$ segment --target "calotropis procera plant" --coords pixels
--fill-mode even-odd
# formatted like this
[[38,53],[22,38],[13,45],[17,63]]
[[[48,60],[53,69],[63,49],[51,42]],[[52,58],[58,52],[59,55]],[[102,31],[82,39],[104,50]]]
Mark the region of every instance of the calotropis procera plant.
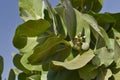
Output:
[[[24,23],[18,26],[15,33],[13,40],[13,45],[19,50],[19,54],[16,54],[13,59],[13,62],[19,71],[20,70],[17,74],[18,74],[18,80],[120,80],[120,38],[120,22],[120,14],[118,13],[113,14],[111,13],[99,13],[101,9],[103,4],[103,0],[59,0],[59,1],[58,5],[53,8],[49,2],[48,0],[19,0],[20,13],[20,17],[23,19]],[[10,77],[11,80],[15,80],[14,74],[13,77]],[[11,70],[11,72],[13,75],[15,70]]]

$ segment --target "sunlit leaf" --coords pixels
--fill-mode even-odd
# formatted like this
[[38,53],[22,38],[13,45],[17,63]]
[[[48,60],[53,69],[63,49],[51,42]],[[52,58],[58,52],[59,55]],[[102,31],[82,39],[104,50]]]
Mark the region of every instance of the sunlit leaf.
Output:
[[97,23],[95,19],[93,19],[95,18],[88,14],[83,14],[82,16],[85,21],[89,23],[89,26],[90,24],[92,28],[98,33],[100,33],[98,34],[102,36],[101,32]]
[[109,50],[105,47],[98,49],[95,51],[96,56],[94,57],[93,62],[95,65],[100,66],[104,64],[106,67],[110,65],[113,61],[114,57],[114,52],[110,50]]
[[44,16],[44,11],[45,5],[43,0],[20,0],[19,2],[20,14],[21,18],[25,21],[32,20],[36,20],[42,18],[43,20]]
[[78,69],[83,67],[84,66],[89,62],[90,62],[90,60],[96,55],[94,55],[92,50],[89,50],[85,52],[81,55],[80,54],[76,56],[73,60],[66,62],[53,61],[53,64],[59,67],[60,67],[60,66],[70,70]]

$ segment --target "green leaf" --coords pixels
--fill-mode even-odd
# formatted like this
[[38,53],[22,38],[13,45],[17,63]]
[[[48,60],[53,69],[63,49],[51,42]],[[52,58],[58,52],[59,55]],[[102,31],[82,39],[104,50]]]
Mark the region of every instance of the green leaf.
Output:
[[51,37],[49,38],[45,41],[43,45],[41,45],[34,49],[34,52],[28,59],[31,64],[38,64],[39,62],[39,64],[49,57],[50,56],[54,54],[58,45],[61,43],[62,43],[66,42],[60,38],[56,37]]
[[27,73],[29,72],[21,63],[20,61],[22,57],[22,55],[18,54],[16,54],[13,59],[13,62],[15,66],[16,67],[21,70]]
[[23,72],[18,75],[18,80],[27,80],[25,79],[29,76]]
[[113,27],[115,28],[113,29],[116,29],[119,33],[120,31],[120,27],[119,29],[120,24],[120,20],[119,16],[120,18],[120,13],[113,13],[115,14],[110,14],[116,21]]
[[114,74],[113,73],[114,79],[115,80],[120,80],[120,71],[118,72]]
[[53,64],[59,67],[63,67],[69,70],[72,70],[81,68],[87,64],[89,61],[90,63],[90,60],[96,55],[94,55],[92,50],[89,50],[85,52],[81,55],[80,54],[76,56],[73,60],[66,62],[53,61]]
[[31,76],[26,78],[26,80],[41,80],[41,75],[33,75]]
[[58,24],[55,13],[51,5],[48,0],[44,0],[47,6],[47,10],[48,10],[53,21],[53,28],[55,35],[58,35],[58,30],[57,29],[59,25]]
[[50,26],[49,22],[45,20],[41,19],[39,20],[31,20],[26,22],[22,24],[17,27],[13,41],[14,46],[19,49],[23,48],[27,43],[27,37],[36,37],[40,35],[46,31]]
[[21,18],[25,21],[32,20],[36,20],[42,18],[43,20],[44,16],[44,11],[45,5],[43,0],[20,0],[19,2],[20,14]]
[[108,49],[112,50],[113,48],[109,38],[107,34],[103,28],[100,28],[103,38],[105,42]]
[[28,59],[33,53],[33,51],[29,52],[26,53],[26,55],[25,53],[21,59],[21,61],[20,61],[23,66],[28,70],[33,71],[41,71],[42,70],[42,66],[40,65],[31,65],[28,60]]
[[83,67],[78,70],[79,72],[80,79],[81,78],[84,80],[91,80],[95,78],[97,76],[98,72],[97,67],[96,66],[91,64],[87,64],[87,65]]
[[4,57],[0,56],[0,77],[2,74],[4,66],[3,58]]
[[56,71],[52,70],[49,70],[48,75],[48,80],[79,80],[79,76],[77,70],[67,70],[63,69],[63,70]]
[[75,36],[76,34],[76,16],[74,10],[72,6],[68,0],[61,0],[61,6],[62,4],[65,8],[63,16],[63,20],[65,21],[66,29],[67,27],[68,34],[72,40]]
[[56,49],[55,53],[47,58],[43,63],[42,66],[43,70],[48,70],[50,66],[52,69],[52,67],[55,68],[56,68],[56,67],[52,65],[51,67],[50,65],[51,61],[55,60],[56,61],[63,61],[69,56],[71,49],[72,48],[65,45],[62,45],[62,44],[58,46],[58,49]]
[[92,11],[97,12],[99,12],[101,9],[103,4],[103,0],[70,0],[74,8],[78,9],[82,12]]
[[114,58],[114,52],[112,50],[108,50],[106,47],[102,47],[102,48],[96,50],[95,53],[96,56],[93,58],[93,64],[98,65],[96,66],[101,66],[103,64],[107,67],[113,62]]
[[95,18],[88,14],[83,14],[82,17],[87,23],[89,23],[90,26],[98,33],[100,33],[98,34],[102,36],[101,32],[97,23],[95,19],[93,19]]
[[[109,69],[100,69],[99,73],[96,80],[109,80],[109,79],[112,75],[112,71]],[[115,80],[117,80],[116,78]]]
[[16,80],[16,76],[13,69],[11,69],[9,75],[8,80]]

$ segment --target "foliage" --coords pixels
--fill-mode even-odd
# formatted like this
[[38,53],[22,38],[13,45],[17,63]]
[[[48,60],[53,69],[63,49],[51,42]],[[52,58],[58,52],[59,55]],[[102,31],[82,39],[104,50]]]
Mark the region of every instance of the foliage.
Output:
[[[120,75],[120,27],[119,29],[120,23],[120,13],[100,13],[103,4],[103,0],[59,0],[59,3],[53,8],[49,2],[48,0],[19,0],[20,14],[21,18],[23,19],[24,23],[18,26],[15,33],[13,40],[13,45],[19,50],[19,54],[16,54],[13,59],[14,64],[18,70],[14,69],[10,69],[10,74],[8,80],[15,80],[15,76],[17,75],[18,76],[18,80],[119,80],[120,78],[119,73]],[[0,76],[4,67],[0,66]],[[0,58],[0,64],[3,65],[3,60],[4,59]]]

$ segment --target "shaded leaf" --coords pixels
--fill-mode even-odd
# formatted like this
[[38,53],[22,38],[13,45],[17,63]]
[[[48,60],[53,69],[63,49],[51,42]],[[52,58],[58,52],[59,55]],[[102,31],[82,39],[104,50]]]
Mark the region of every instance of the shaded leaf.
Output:
[[77,70],[69,70],[71,71],[67,70],[63,69],[65,70],[56,71],[52,70],[49,70],[48,75],[48,80],[79,80],[79,76]]
[[90,62],[90,61],[94,56],[93,51],[91,50],[89,50],[85,52],[81,55],[80,54],[76,56],[73,60],[66,62],[53,61],[53,64],[59,67],[60,67],[60,66],[70,70],[78,69],[83,67],[84,66],[89,62]]
[[11,69],[9,75],[8,80],[16,80],[16,76],[13,69]]
[[20,0],[19,2],[20,14],[21,18],[25,21],[32,20],[36,20],[42,18],[43,20],[44,16],[44,11],[45,5],[43,1],[44,0]]
[[43,70],[49,70],[49,68],[54,68],[55,70],[55,68],[52,64],[52,67],[50,63],[52,63],[50,62],[54,60],[57,61],[62,61],[62,62],[69,56],[71,49],[72,48],[65,45],[61,45],[63,44],[59,45],[54,54],[50,56],[43,62],[42,66]]
[[29,72],[21,63],[20,61],[22,57],[20,54],[16,54],[13,59],[13,62],[15,66],[16,67],[21,70],[25,72]]
[[95,79],[96,75],[97,77],[98,71],[96,66],[91,64],[87,64],[87,65],[83,67],[78,70],[79,72],[80,79],[81,78],[84,80],[90,80]]
[[2,74],[4,66],[3,58],[4,57],[0,56],[0,77]]

